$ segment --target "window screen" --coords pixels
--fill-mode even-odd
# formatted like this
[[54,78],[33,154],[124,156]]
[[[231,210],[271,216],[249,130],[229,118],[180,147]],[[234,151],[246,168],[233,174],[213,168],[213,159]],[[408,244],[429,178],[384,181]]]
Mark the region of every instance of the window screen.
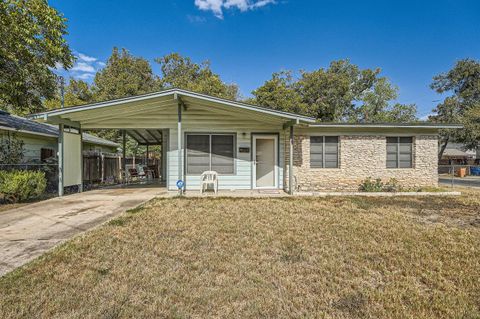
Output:
[[234,135],[230,134],[187,134],[186,149],[187,147],[186,158],[187,174],[198,175],[205,171],[212,170],[216,171],[220,174],[234,174]]
[[211,170],[218,172],[220,174],[234,174],[234,135],[211,135]]
[[310,168],[338,168],[338,136],[310,136]]
[[386,147],[387,155],[386,168],[413,168],[412,162],[413,142],[413,137],[387,137],[387,141]]

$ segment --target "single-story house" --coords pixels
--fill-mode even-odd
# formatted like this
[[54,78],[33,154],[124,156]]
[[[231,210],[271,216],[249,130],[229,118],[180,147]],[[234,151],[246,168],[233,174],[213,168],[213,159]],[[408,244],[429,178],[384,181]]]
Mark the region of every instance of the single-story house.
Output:
[[[164,164],[162,175],[169,190],[176,190],[179,184],[186,190],[198,190],[200,186],[200,176],[203,171],[213,170],[219,173],[219,189],[229,190],[252,189],[282,189],[291,193],[295,191],[308,191],[357,190],[361,182],[368,177],[385,179],[396,178],[401,185],[408,187],[437,186],[438,178],[437,168],[438,130],[449,128],[459,128],[459,125],[443,125],[427,123],[378,124],[322,123],[311,117],[271,109],[178,89],[169,89],[164,91],[86,105],[55,110],[32,115],[35,120],[58,125],[64,136],[60,147],[64,157],[78,147],[78,140],[68,135],[63,129],[70,127],[92,130],[99,129],[118,129],[135,138],[140,144],[162,143]],[[78,167],[77,159],[65,158],[61,168],[67,180],[80,183],[79,179],[66,176],[66,172],[74,172]]]
[[[9,114],[9,113],[0,109],[0,137],[13,133],[19,139],[23,141],[24,154],[22,162],[26,164],[29,163],[42,163],[48,158],[56,156],[58,149],[58,141],[59,131],[58,126],[36,122],[19,116]],[[83,150],[97,151],[107,153],[116,153],[120,145],[111,141],[94,136],[89,134],[83,133]]]

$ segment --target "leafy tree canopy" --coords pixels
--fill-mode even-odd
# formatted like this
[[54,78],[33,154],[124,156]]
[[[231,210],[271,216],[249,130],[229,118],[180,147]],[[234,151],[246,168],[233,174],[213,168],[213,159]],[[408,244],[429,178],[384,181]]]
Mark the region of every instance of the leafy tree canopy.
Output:
[[381,122],[412,121],[416,119],[416,109],[415,105],[390,104],[397,98],[397,88],[391,85],[387,78],[379,76],[380,69],[373,70],[369,69],[362,70],[357,66],[352,64],[347,60],[339,60],[331,63],[328,69],[321,69],[310,72],[301,71],[299,79],[294,79],[290,70],[272,74],[272,79],[267,81],[260,87],[251,93],[255,96],[252,101],[260,105],[286,111],[296,112],[312,116],[324,121]]
[[238,99],[238,87],[234,84],[226,84],[221,80],[219,75],[214,73],[211,69],[208,61],[199,64],[192,62],[190,58],[184,57],[177,53],[173,53],[154,59],[156,63],[160,64],[161,71],[161,75],[160,79],[161,83],[164,88],[178,88],[229,99]]
[[[91,88],[88,83],[84,81],[71,78],[68,84],[64,89],[64,103],[65,107],[75,106],[79,105],[88,104],[94,100],[94,94]],[[53,109],[60,108],[61,106],[60,88],[57,88],[56,96],[52,99],[45,100],[44,104],[47,109]]]
[[123,48],[119,51],[115,46],[107,62],[106,66],[95,75],[94,82],[94,97],[96,101],[100,101],[113,99],[142,94],[158,90],[160,89],[158,78],[154,75],[149,62],[141,57],[136,57],[130,54],[127,50]]
[[464,144],[468,148],[474,149],[479,147],[480,141],[480,62],[470,59],[464,59],[457,62],[453,68],[447,72],[434,76],[431,88],[442,94],[449,94],[442,103],[441,103],[433,110],[434,114],[429,119],[434,122],[445,123],[460,123],[464,125],[464,129],[460,130],[445,130],[441,132],[442,147],[440,148],[439,157],[440,159],[449,141],[453,141]]
[[49,7],[46,0],[2,0],[0,4],[0,104],[8,111],[21,115],[42,110],[42,99],[54,98],[56,77],[51,70],[60,64],[67,69],[71,67],[74,59],[64,37],[66,33],[66,19],[54,9]]

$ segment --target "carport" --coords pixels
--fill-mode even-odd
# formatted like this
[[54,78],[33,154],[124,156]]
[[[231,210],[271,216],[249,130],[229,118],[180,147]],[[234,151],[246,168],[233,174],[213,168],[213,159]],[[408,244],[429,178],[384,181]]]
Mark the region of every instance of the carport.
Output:
[[165,94],[169,92],[162,92],[162,94],[150,94],[81,106],[58,109],[29,116],[38,121],[58,125],[59,129],[58,150],[58,163],[59,173],[58,192],[59,196],[63,196],[65,187],[72,186],[78,186],[80,192],[84,190],[82,178],[83,174],[82,151],[82,130],[91,130],[113,129],[121,131],[123,143],[122,148],[122,173],[126,172],[126,141],[128,135],[140,145],[146,147],[147,159],[151,146],[161,146],[161,181],[165,182],[167,173],[166,166],[169,129],[162,126],[160,119],[172,119],[172,116],[180,118],[178,114],[165,115],[162,111],[166,108],[176,108],[179,114],[181,113],[181,102],[176,94]]

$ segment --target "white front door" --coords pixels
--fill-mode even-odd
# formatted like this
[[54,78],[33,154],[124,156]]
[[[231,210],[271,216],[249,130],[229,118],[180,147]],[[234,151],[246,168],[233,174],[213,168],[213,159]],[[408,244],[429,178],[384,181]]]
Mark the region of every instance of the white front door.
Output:
[[254,188],[278,188],[278,165],[277,161],[278,147],[278,135],[253,135],[253,178]]

